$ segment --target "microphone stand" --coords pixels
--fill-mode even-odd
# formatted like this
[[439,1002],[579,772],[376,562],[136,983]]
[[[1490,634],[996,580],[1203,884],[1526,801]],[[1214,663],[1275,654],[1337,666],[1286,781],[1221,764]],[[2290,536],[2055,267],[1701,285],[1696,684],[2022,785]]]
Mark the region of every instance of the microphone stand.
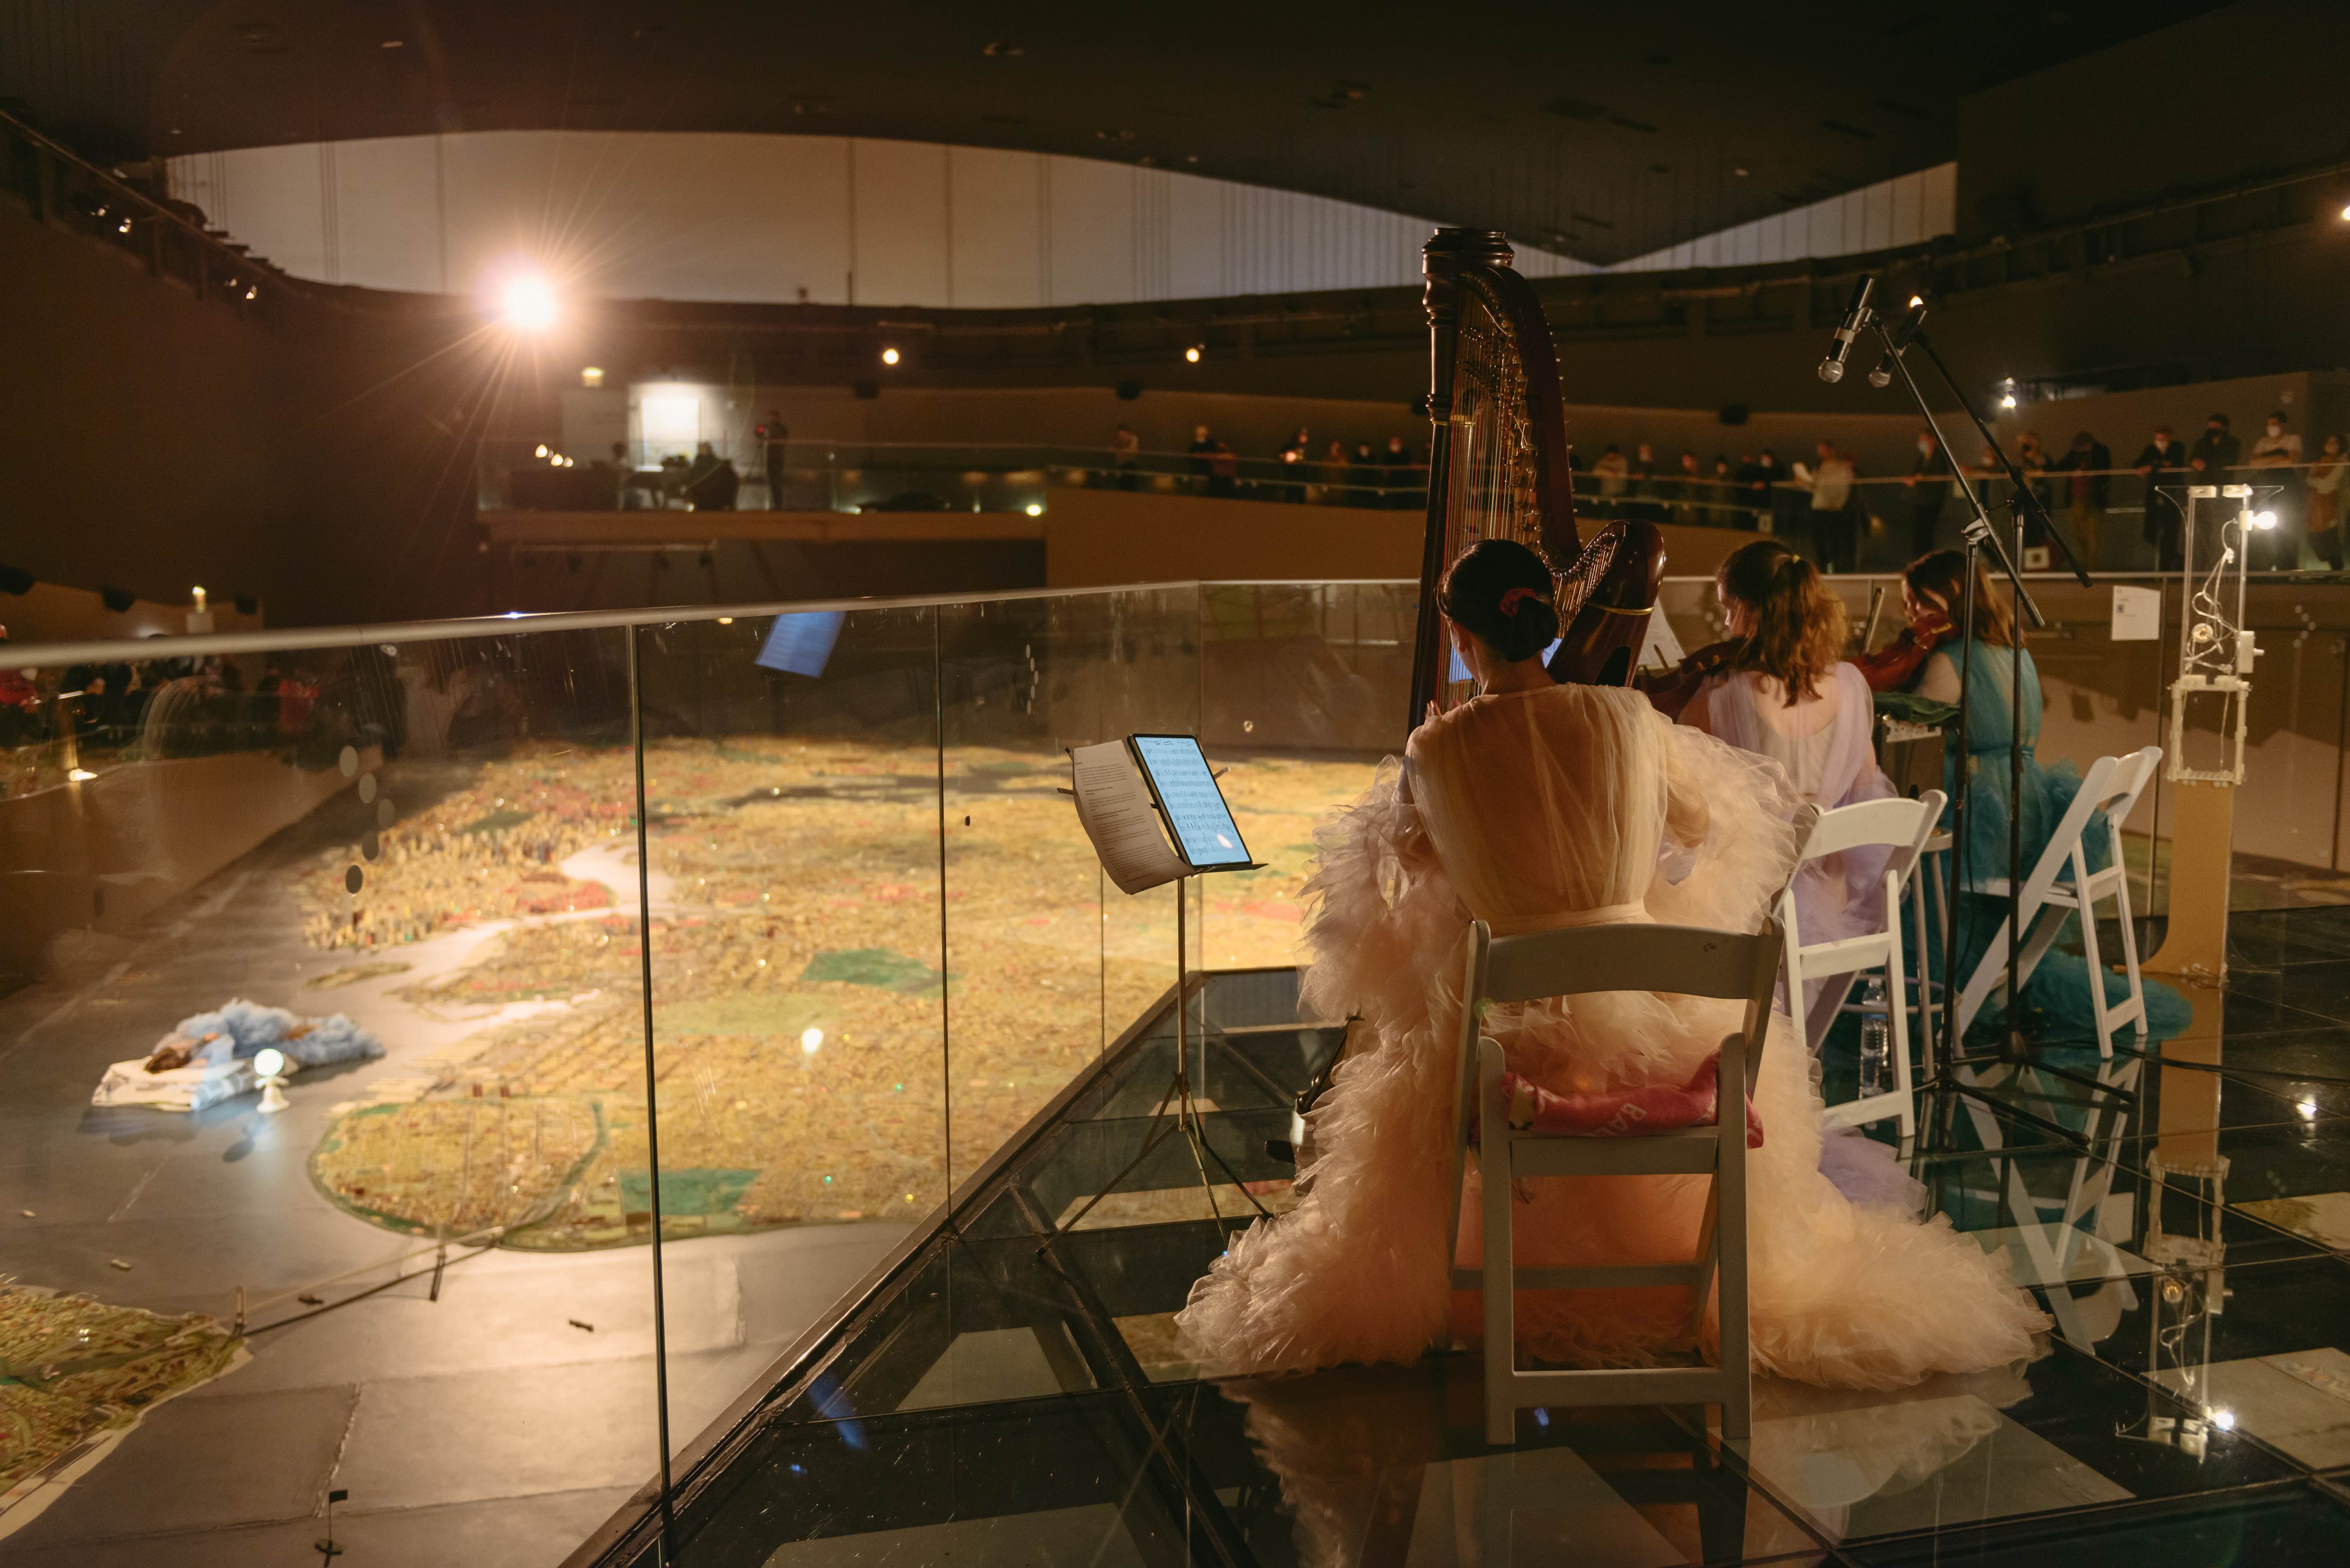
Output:
[[1958,912],[1969,874],[1971,779],[1964,741],[1970,707],[1977,576],[1981,555],[1987,548],[2012,587],[2019,609],[2035,629],[2046,628],[2045,617],[2031,596],[2014,560],[1991,524],[1985,507],[1904,358],[1908,346],[1919,346],[2010,478],[2015,497],[2010,503],[2020,543],[2026,500],[2085,587],[2090,581],[2034,494],[1960,387],[1921,328],[1912,327],[1900,341],[1880,315],[1868,312],[1868,322],[1942,452],[1971,515],[1963,527],[1966,553],[1960,627],[1959,774],[1953,805],[1953,874],[1950,879],[1951,908],[1945,912],[1943,1060],[1930,1064],[1917,1090],[1981,1092],[1954,1078],[1955,1070],[1979,1061],[2018,1062],[2023,1054],[2017,974],[2020,937],[2022,748],[2022,634],[2017,629],[2011,645],[2011,718],[2010,874],[2008,877],[2007,1030],[1997,1053],[1975,1058],[1965,1055],[1958,1032],[1958,1009],[1963,980],[1959,974]]

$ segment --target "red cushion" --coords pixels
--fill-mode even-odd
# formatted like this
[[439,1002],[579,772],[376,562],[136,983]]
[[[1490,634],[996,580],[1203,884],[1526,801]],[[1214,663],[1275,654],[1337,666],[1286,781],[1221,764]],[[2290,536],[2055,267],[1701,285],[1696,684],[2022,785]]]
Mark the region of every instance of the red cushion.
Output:
[[[1714,1125],[1717,1119],[1720,1053],[1709,1055],[1682,1086],[1646,1085],[1634,1088],[1585,1093],[1555,1094],[1507,1072],[1503,1080],[1509,1125],[1515,1130],[1614,1137]],[[1748,1147],[1762,1147],[1763,1128],[1750,1097],[1745,1104]]]

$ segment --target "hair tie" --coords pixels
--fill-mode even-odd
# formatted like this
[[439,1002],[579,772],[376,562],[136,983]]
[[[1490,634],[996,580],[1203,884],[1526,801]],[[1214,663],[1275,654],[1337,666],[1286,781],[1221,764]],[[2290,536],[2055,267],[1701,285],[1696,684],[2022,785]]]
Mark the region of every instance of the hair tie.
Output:
[[1525,587],[1513,587],[1504,591],[1499,601],[1499,613],[1506,617],[1514,617],[1520,606],[1527,599],[1541,599],[1543,596],[1538,589]]

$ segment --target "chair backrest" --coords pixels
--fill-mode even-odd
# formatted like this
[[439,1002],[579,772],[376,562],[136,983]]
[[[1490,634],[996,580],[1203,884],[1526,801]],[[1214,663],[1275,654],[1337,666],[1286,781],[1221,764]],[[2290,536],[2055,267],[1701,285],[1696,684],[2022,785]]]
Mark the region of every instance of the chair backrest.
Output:
[[1711,929],[1643,923],[1610,924],[1490,938],[1480,999],[1507,1003],[1605,992],[1644,991],[1721,999],[1753,999],[1759,989],[1766,1005],[1775,979],[1782,934],[1775,920],[1769,920],[1760,933],[1742,935]]
[[1799,859],[1811,860],[1856,848],[1878,846],[1895,849],[1897,861],[1912,861],[1939,817],[1945,798],[1940,791],[1933,791],[1916,799],[1887,798],[1836,808],[1822,814]]
[[2132,753],[2099,758],[2092,763],[2064,815],[2056,827],[2024,888],[2028,896],[2041,897],[2064,871],[2076,845],[2083,838],[2094,815],[2104,814],[2111,836],[2110,847],[2118,856],[2120,826],[2150,780],[2161,756],[2161,747],[2150,745]]

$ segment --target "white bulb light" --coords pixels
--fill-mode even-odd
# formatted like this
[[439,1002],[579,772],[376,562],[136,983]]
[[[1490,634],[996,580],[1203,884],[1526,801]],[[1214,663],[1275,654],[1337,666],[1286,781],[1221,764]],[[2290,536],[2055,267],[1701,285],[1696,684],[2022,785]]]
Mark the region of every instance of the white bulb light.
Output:
[[2012,410],[2018,406],[2016,398],[2012,392],[2002,396],[1998,406],[2002,410]]
[[500,294],[501,313],[506,324],[522,331],[542,331],[553,325],[558,313],[556,296],[546,278],[535,273],[523,273],[507,280]]
[[543,459],[549,456],[549,449],[542,442],[536,447],[534,456]]
[[899,350],[893,347],[884,348],[880,357],[883,364],[889,366],[896,366],[899,361],[900,356]]
[[804,1031],[800,1043],[805,1054],[812,1056],[820,1049],[824,1042],[824,1033],[820,1027],[812,1026]]
[[2273,511],[2264,510],[2251,514],[2251,522],[2253,527],[2262,530],[2272,530],[2277,524],[2277,517]]
[[2236,1418],[2232,1411],[2222,1409],[2212,1411],[2210,1417],[2212,1426],[2219,1430],[2225,1432],[2232,1430],[2236,1424]]
[[1024,509],[1026,515],[1033,517],[1041,516],[1044,509],[1040,503],[1029,503]]
[[1201,359],[1201,349],[1197,346],[1187,347],[1184,352],[1184,357],[1187,362],[1197,363]]

